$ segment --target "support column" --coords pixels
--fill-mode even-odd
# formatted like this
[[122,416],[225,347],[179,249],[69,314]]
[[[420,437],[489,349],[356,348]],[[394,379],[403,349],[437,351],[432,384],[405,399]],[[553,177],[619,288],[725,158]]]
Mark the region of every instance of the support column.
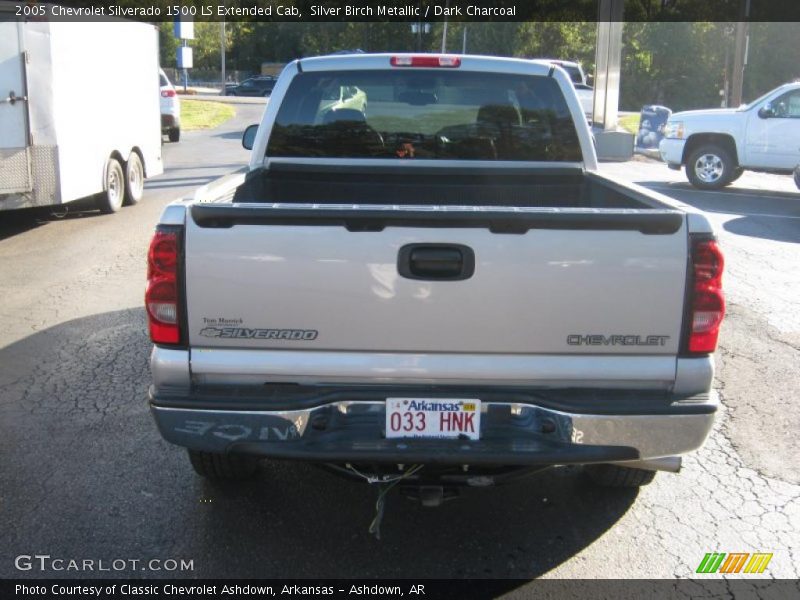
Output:
[[593,118],[594,133],[597,143],[598,158],[608,160],[627,160],[632,157],[634,137],[631,133],[617,131],[619,102],[624,0],[599,0],[596,43],[595,79]]

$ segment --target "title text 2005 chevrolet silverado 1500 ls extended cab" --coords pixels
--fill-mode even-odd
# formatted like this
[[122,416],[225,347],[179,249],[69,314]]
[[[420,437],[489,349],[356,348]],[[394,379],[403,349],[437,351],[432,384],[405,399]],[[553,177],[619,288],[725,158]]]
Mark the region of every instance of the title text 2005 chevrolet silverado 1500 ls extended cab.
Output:
[[546,62],[466,56],[356,55],[301,59],[288,65],[278,80],[260,126],[245,132],[244,143],[253,150],[249,167],[206,186],[191,200],[166,207],[150,247],[146,303],[153,346],[150,407],[164,439],[187,448],[195,470],[208,477],[243,477],[254,473],[259,458],[297,459],[385,482],[404,475],[406,483],[436,490],[458,484],[487,485],[552,465],[584,465],[593,479],[607,485],[642,485],[658,470],[678,470],[681,455],[700,447],[709,432],[718,403],[712,391],[713,353],[724,308],[721,284],[723,260],[705,217],[660,195],[599,175],[587,121],[565,71]]

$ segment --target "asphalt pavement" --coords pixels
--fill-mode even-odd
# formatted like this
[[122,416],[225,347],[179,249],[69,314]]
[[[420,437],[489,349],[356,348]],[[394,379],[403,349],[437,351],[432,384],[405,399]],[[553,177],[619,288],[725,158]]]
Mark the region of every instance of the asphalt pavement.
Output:
[[[146,408],[149,345],[142,302],[146,248],[163,206],[247,161],[238,139],[246,125],[259,121],[263,104],[238,104],[236,118],[211,131],[185,133],[180,143],[164,145],[165,174],[148,182],[144,201],[115,215],[71,212],[61,218],[40,214],[0,214],[0,526],[0,577],[363,577],[641,578],[691,576],[706,552],[769,552],[775,554],[764,577],[797,578],[800,561],[800,472],[797,444],[800,330],[798,305],[800,244],[800,198],[788,178],[745,174],[732,189],[717,193],[697,192],[683,182],[683,176],[649,160],[603,165],[603,169],[705,210],[717,228],[726,254],[729,315],[722,333],[716,385],[725,406],[707,446],[686,459],[680,475],[662,473],[642,491],[597,489],[575,468],[555,469],[496,489],[474,489],[439,508],[429,509],[394,494],[388,499],[380,541],[367,533],[378,491],[304,464],[270,461],[253,482],[215,485],[194,475],[183,450],[162,441]],[[78,560],[190,559],[191,571],[142,571],[140,564],[109,572],[17,570],[15,558],[35,554]],[[525,583],[509,586],[524,592]]]

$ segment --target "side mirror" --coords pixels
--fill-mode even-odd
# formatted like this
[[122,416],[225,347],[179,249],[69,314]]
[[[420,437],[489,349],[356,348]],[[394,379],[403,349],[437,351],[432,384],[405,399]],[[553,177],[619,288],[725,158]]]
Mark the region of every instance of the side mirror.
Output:
[[760,118],[765,119],[771,118],[775,116],[775,111],[772,105],[768,102],[759,110],[758,115]]
[[259,125],[258,124],[254,124],[247,127],[244,132],[242,138],[242,145],[245,149],[252,150]]

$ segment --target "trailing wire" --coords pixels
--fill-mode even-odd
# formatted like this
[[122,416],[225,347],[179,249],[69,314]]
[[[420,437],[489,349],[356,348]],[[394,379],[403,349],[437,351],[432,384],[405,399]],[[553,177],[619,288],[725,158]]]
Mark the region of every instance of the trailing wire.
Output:
[[359,476],[365,479],[370,484],[377,483],[379,487],[378,497],[375,505],[376,513],[368,529],[369,533],[375,535],[376,539],[381,540],[380,527],[384,514],[386,498],[389,491],[393,488],[401,481],[415,474],[421,470],[424,465],[415,465],[410,468],[399,476],[385,476],[379,477],[363,474],[349,463],[345,466]]

